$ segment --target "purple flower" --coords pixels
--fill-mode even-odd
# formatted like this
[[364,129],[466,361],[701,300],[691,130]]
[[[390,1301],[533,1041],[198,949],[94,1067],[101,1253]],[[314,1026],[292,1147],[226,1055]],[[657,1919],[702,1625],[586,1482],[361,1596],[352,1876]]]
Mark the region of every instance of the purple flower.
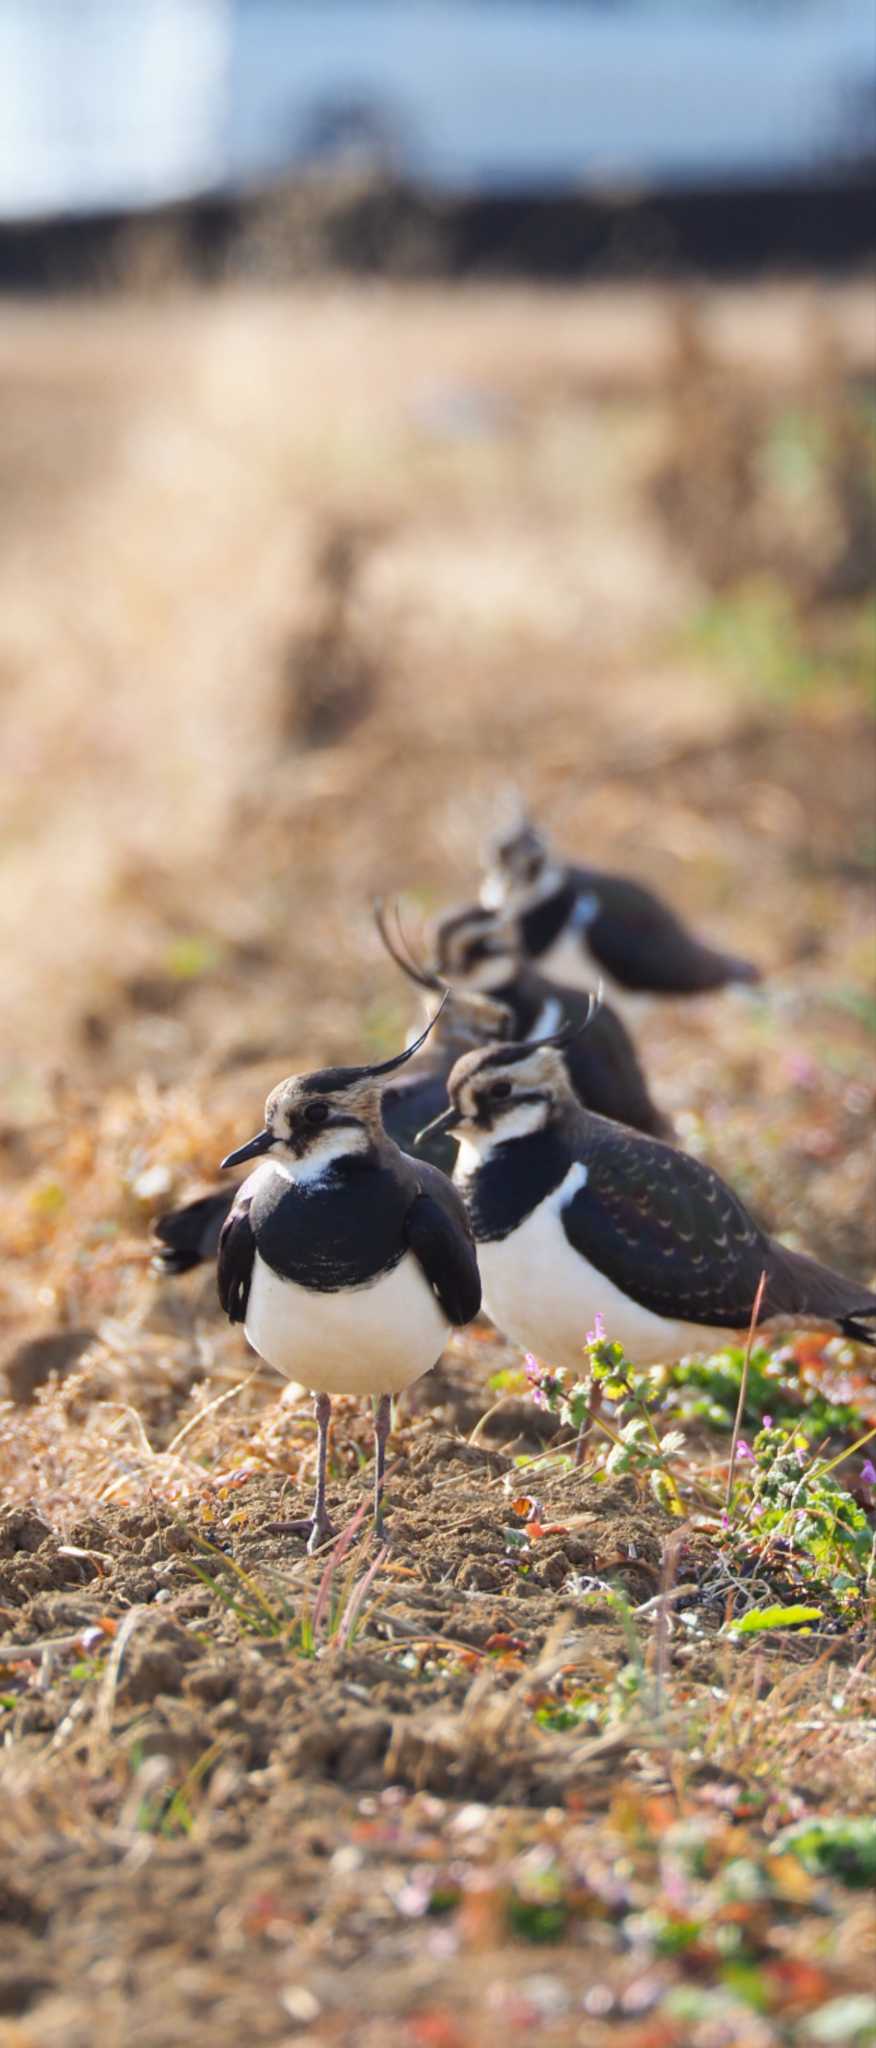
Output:
[[876,1486],[876,1467],[871,1459],[867,1459],[862,1466],[860,1477],[862,1482],[869,1486]]
[[526,1376],[530,1386],[531,1397],[535,1405],[547,1407],[548,1401],[543,1382],[545,1378],[545,1369],[532,1353],[526,1353],[524,1357],[524,1364]]
[[606,1333],[603,1316],[598,1310],[595,1314],[593,1330],[587,1333],[586,1344],[591,1345],[606,1342]]
[[746,1440],[739,1438],[737,1446],[737,1456],[738,1460],[756,1462],[755,1455]]
[[764,1414],[762,1420],[763,1427],[770,1430],[773,1426],[773,1420],[772,1415]]

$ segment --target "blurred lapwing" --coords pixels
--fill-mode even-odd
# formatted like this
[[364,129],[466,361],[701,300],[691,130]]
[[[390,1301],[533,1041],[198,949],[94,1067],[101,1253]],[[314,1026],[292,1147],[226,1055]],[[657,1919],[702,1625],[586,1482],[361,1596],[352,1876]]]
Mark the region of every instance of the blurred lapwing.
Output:
[[652,890],[628,878],[564,862],[552,853],[548,839],[527,819],[495,844],[483,892],[486,905],[515,913],[522,952],[548,975],[585,988],[601,976],[613,998],[628,1005],[633,998],[696,996],[737,984],[753,984],[762,978],[757,965],[704,944]]
[[429,1370],[442,1353],[450,1326],[469,1323],[479,1312],[481,1293],[476,1256],[462,1200],[443,1173],[404,1154],[385,1133],[379,1104],[386,1078],[413,1057],[432,1025],[405,1051],[378,1065],[330,1068],[284,1079],[267,1098],[265,1128],[223,1161],[223,1168],[257,1160],[261,1162],[238,1190],[222,1231],[217,1255],[220,1303],[232,1322],[242,1322],[252,1348],[285,1378],[315,1392],[318,1429],[317,1489],[308,1545],[313,1550],[331,1533],[326,1504],[326,1467],[331,1394],[371,1395],[375,1408],[375,1529],[381,1534],[385,1452],[393,1396]]
[[458,1134],[457,1183],[464,1197],[478,1249],[486,1311],[505,1335],[553,1365],[575,1369],[598,1312],[631,1361],[644,1364],[711,1352],[728,1339],[741,1340],[749,1328],[762,1272],[767,1278],[757,1322],[767,1332],[805,1327],[876,1346],[876,1293],[783,1246],[757,1226],[736,1194],[707,1166],[671,1147],[584,1111],[572,1091],[557,1039],[475,1051],[463,1057],[450,1075],[443,1127]]
[[[447,995],[427,1042],[410,1054],[410,1064],[386,1083],[381,1096],[381,1116],[386,1133],[404,1151],[412,1149],[417,1132],[447,1106],[446,1079],[454,1063],[465,1051],[512,1035],[510,1011],[499,1000],[473,990],[447,991],[438,983],[438,993]],[[157,1240],[154,1267],[164,1275],[180,1275],[216,1258],[222,1228],[236,1195],[235,1187],[227,1184],[193,1198],[157,1218],[153,1229]],[[424,1148],[421,1156],[450,1176],[456,1159],[453,1140],[439,1133]],[[378,915],[380,930],[386,933],[382,915]]]
[[595,987],[587,990],[550,979],[520,957],[516,921],[477,905],[444,917],[435,928],[433,941],[437,988],[451,983],[455,990],[476,989],[502,1003],[512,1019],[508,1036],[516,1040],[548,1036],[564,1023],[570,1027],[565,1057],[573,1087],[584,1107],[648,1133],[669,1138],[671,1129],[652,1099],[631,1037],[616,1010],[604,1001],[594,1003]]

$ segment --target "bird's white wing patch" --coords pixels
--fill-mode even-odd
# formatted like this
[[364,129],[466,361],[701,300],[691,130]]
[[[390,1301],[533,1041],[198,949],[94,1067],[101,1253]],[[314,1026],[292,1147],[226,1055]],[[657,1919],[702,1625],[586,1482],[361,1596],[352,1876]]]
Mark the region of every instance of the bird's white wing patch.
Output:
[[251,1200],[255,1195],[261,1183],[270,1179],[277,1169],[277,1164],[271,1159],[260,1164],[249,1174],[236,1191],[235,1202],[239,1202],[245,1197]]
[[557,998],[547,998],[531,1028],[529,1035],[530,1039],[540,1039],[551,1035],[559,1029],[563,1019],[563,1005]]
[[601,906],[599,896],[592,892],[583,892],[575,899],[570,922],[576,929],[584,929],[592,923],[599,912]]
[[554,1200],[559,1213],[565,1208],[577,1192],[586,1184],[588,1177],[588,1167],[581,1161],[576,1161],[569,1169],[554,1196],[549,1199]]

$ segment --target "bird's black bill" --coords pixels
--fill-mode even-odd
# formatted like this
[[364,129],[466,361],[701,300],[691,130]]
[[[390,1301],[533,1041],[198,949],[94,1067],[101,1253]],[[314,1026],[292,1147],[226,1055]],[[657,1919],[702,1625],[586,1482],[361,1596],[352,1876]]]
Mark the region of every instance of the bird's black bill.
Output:
[[220,1170],[236,1166],[267,1153],[276,1142],[275,1136],[266,1126],[251,1140],[225,1157],[220,1164]]
[[418,1147],[424,1139],[454,1130],[462,1120],[462,1113],[452,1106],[444,1112],[417,1133],[414,1142]]

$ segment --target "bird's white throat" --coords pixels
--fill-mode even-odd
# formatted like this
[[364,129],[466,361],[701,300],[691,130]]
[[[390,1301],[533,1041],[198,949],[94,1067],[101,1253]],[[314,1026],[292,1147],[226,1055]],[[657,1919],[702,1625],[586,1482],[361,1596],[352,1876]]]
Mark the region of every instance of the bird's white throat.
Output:
[[333,1164],[342,1157],[360,1154],[368,1149],[370,1137],[365,1127],[351,1125],[327,1130],[313,1140],[304,1158],[298,1158],[284,1147],[278,1146],[272,1154],[272,1162],[291,1181],[303,1188],[311,1187],[324,1178]]
[[512,882],[506,893],[506,903],[517,912],[531,910],[547,899],[555,895],[564,887],[566,878],[562,869],[548,862],[535,882]]
[[490,956],[474,965],[463,975],[456,975],[462,986],[480,993],[490,993],[505,986],[513,979],[517,965],[515,954],[510,951],[506,954]]
[[466,1176],[481,1166],[497,1147],[511,1140],[529,1135],[544,1127],[548,1105],[544,1102],[529,1101],[520,1103],[498,1119],[494,1128],[486,1129],[474,1124],[465,1126],[460,1136],[458,1150],[458,1162],[461,1173]]

